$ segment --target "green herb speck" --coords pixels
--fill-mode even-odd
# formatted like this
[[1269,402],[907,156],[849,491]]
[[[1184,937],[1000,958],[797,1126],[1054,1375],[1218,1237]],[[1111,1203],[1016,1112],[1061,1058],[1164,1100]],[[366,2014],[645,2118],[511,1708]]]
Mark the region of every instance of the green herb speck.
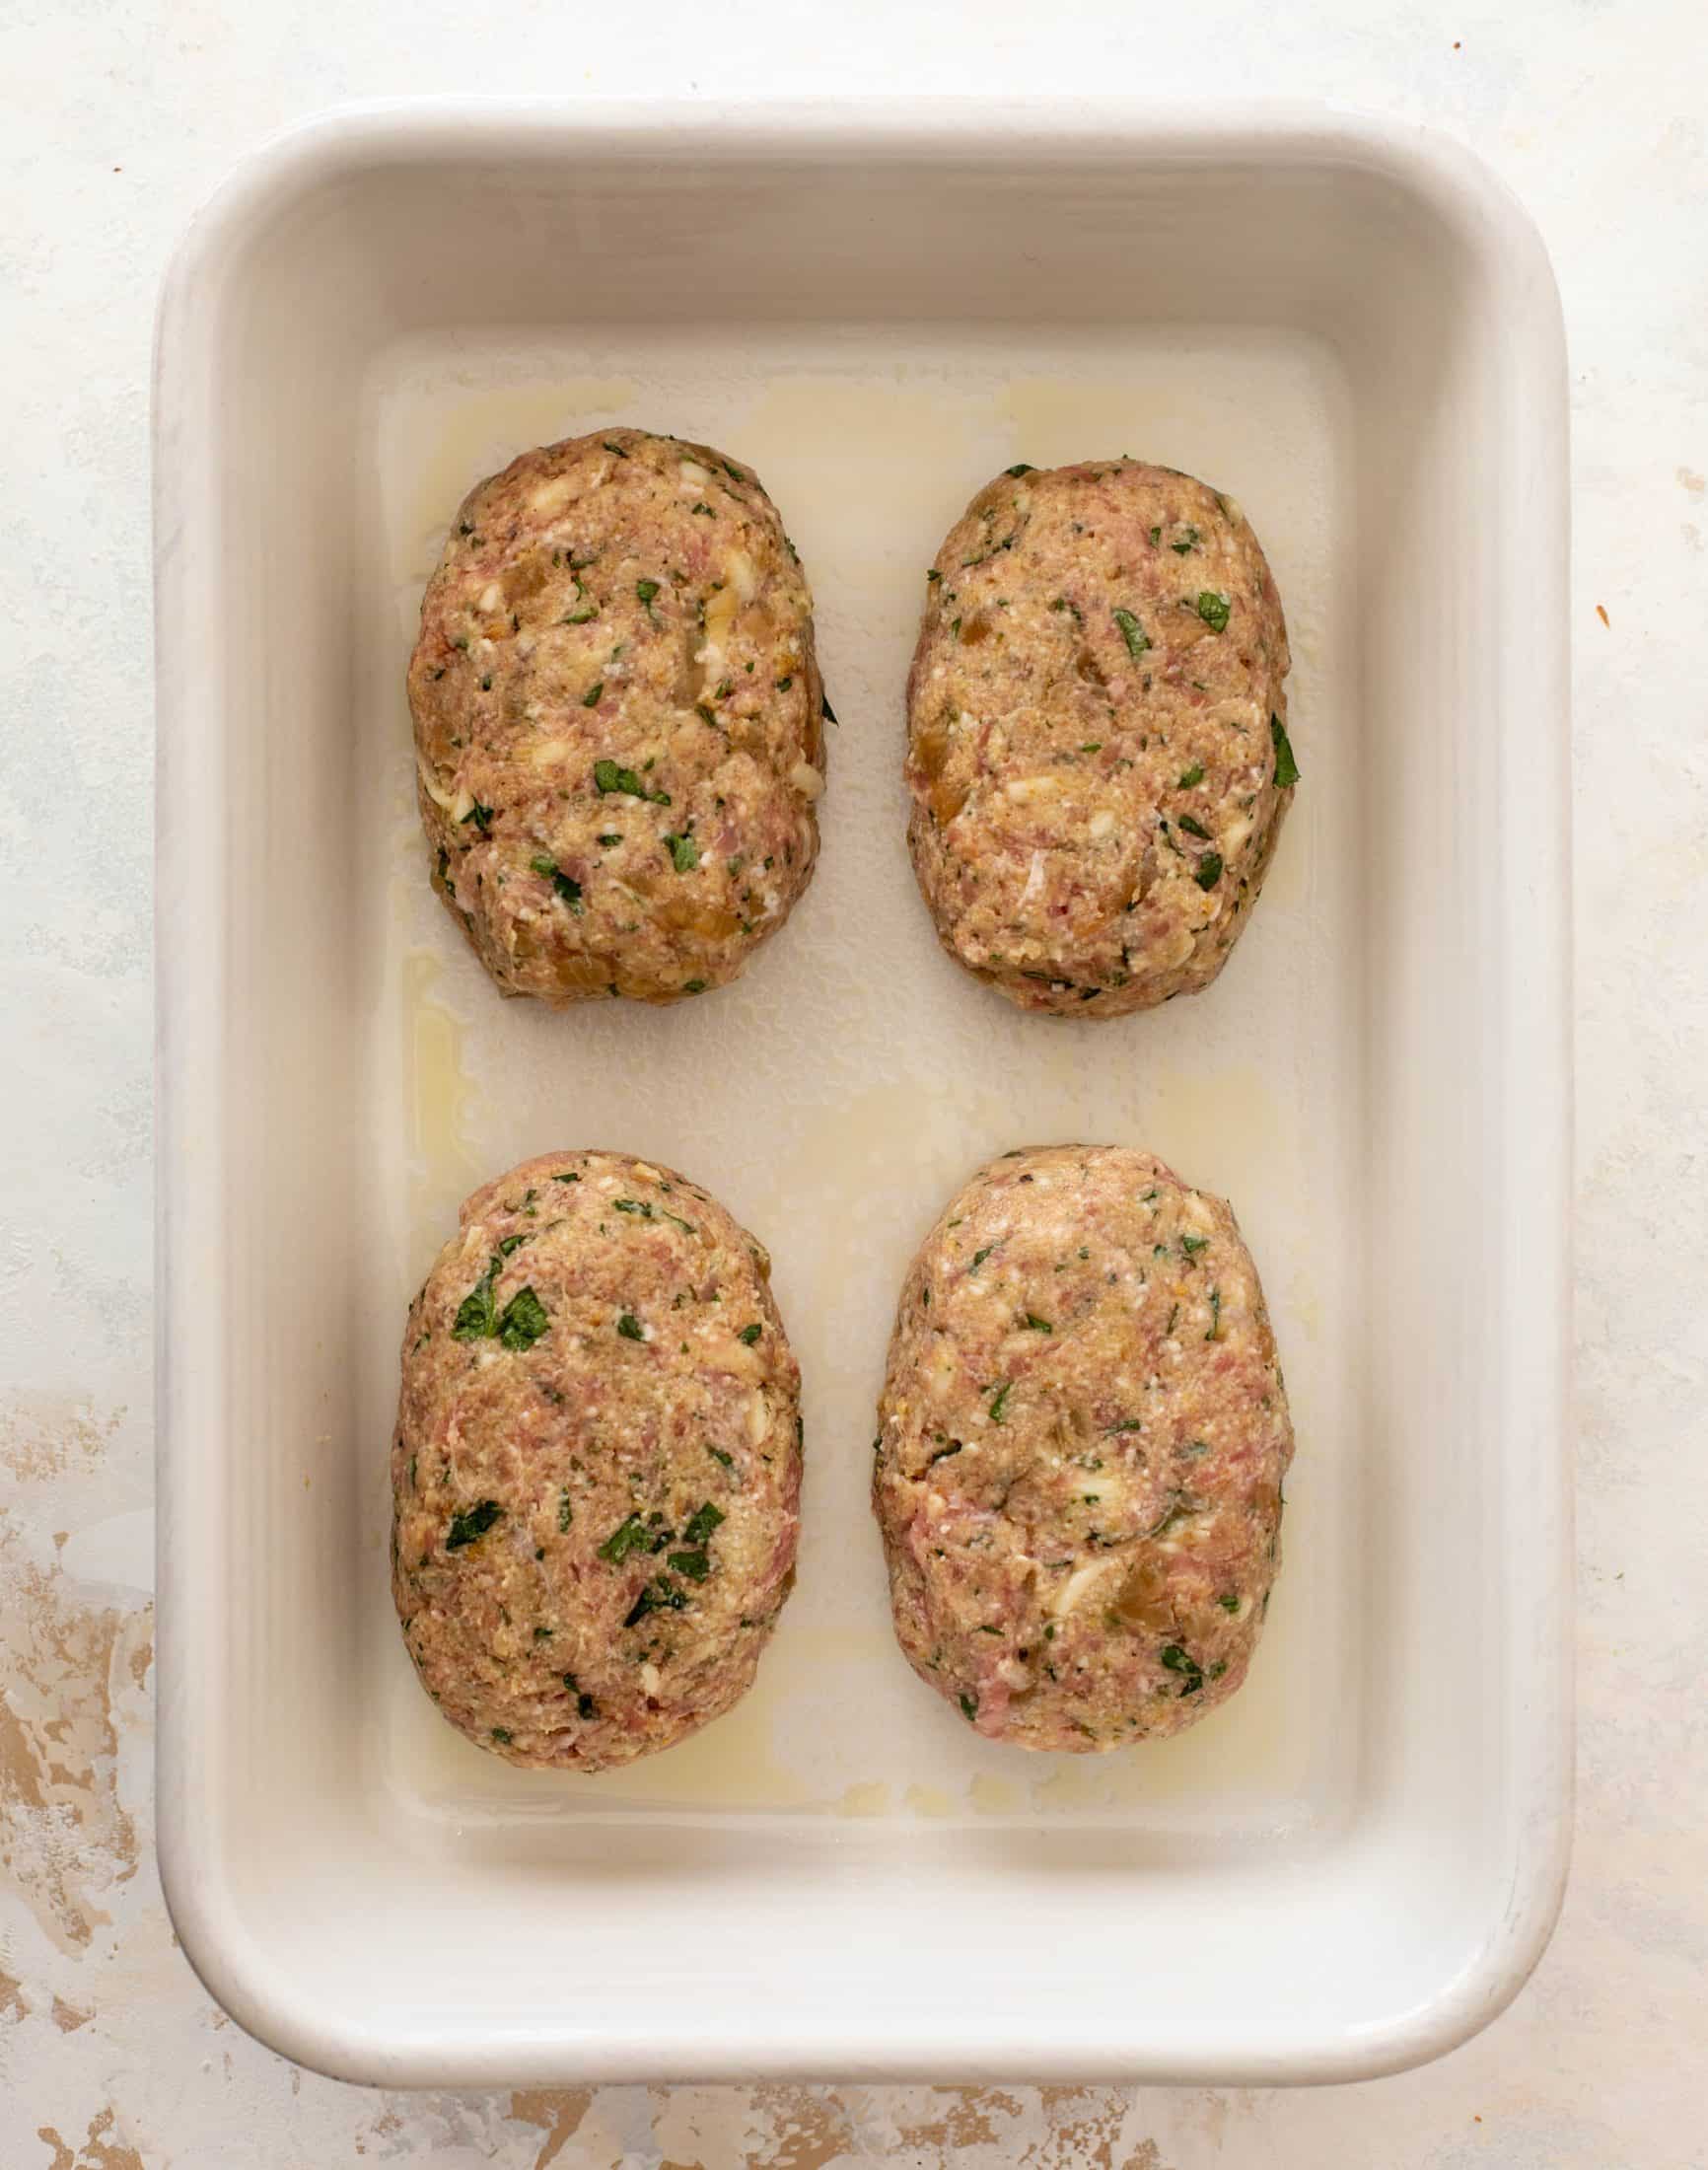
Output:
[[494,1500],[486,1498],[473,1507],[454,1515],[446,1538],[446,1551],[462,1549],[473,1543],[490,1529],[502,1517],[504,1509]]
[[1184,1677],[1185,1683],[1180,1692],[1182,1698],[1202,1689],[1204,1676],[1199,1664],[1178,1644],[1169,1644],[1160,1651],[1161,1662],[1166,1668]]
[[581,915],[584,911],[582,885],[561,872],[555,861],[545,855],[537,855],[531,859],[532,871],[550,880],[557,896],[575,915]]
[[1199,592],[1196,603],[1197,614],[1204,623],[1217,633],[1225,631],[1229,621],[1231,611],[1231,599],[1226,595],[1210,591]]
[[689,1519],[682,1532],[683,1542],[691,1547],[702,1548],[726,1518],[725,1514],[709,1501],[704,1501]]
[[611,1563],[619,1563],[633,1552],[652,1550],[652,1536],[639,1516],[632,1513],[607,1536],[598,1549],[598,1557]]
[[1285,727],[1277,715],[1271,714],[1270,729],[1275,758],[1275,784],[1277,789],[1286,789],[1297,783],[1300,774]]
[[618,765],[614,760],[604,759],[595,762],[593,772],[596,786],[601,795],[619,793],[667,806],[672,803],[668,793],[650,791],[635,770]]
[[513,1297],[497,1322],[496,1335],[502,1346],[513,1351],[527,1350],[548,1330],[549,1317],[531,1285],[526,1286]]
[[1130,611],[1118,607],[1111,614],[1121,633],[1130,657],[1136,661],[1150,648],[1151,643],[1135,615]]

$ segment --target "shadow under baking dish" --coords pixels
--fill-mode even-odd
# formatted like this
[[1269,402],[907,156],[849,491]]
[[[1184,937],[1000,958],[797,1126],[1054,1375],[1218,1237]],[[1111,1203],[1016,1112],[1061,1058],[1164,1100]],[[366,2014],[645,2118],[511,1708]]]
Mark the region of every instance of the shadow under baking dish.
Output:
[[[714,127],[478,110],[347,118],[274,156],[196,231],[169,290],[162,344],[163,1858],[179,1934],[218,1994],[276,2046],[351,2077],[457,2080],[745,2072],[1260,2078],[1355,2075],[1444,2047],[1510,1995],[1545,1935],[1564,1855],[1558,1309],[1564,1119],[1558,318],[1534,237],[1474,171],[1319,116],[1227,130],[868,125]],[[763,1239],[805,1382],[807,1476],[799,1583],[747,1700],[689,1743],[601,1778],[514,1772],[454,1735],[414,1684],[389,1603],[387,1462],[403,1309],[469,1188],[530,1152],[586,1143],[638,1151],[703,1182]],[[1033,1758],[981,1741],[900,1660],[866,1497],[876,1396],[902,1270],[948,1192],[991,1154],[1070,1137],[1145,1145],[1234,1203],[1269,1293],[1299,1439],[1268,1629],[1243,1694],[1188,1734],[1104,1758]],[[503,1003],[427,888],[402,678],[423,584],[463,492],[525,446],[615,421],[707,439],[759,470],[804,556],[834,710],[819,871],[793,918],[734,988],[665,1011]],[[1288,616],[1300,790],[1255,918],[1208,993],[1106,1026],[1024,1018],[939,952],[906,863],[901,694],[931,553],[970,493],[1003,466],[1126,453],[1192,470],[1242,501],[1271,558]]]

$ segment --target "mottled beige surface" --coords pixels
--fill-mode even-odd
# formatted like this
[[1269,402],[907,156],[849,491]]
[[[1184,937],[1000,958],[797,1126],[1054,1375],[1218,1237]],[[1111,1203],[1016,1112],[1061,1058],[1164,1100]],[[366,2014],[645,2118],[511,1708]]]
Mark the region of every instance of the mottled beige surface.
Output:
[[214,2009],[174,1948],[152,1869],[150,1636],[147,361],[153,296],[169,243],[229,162],[271,128],[331,99],[440,90],[468,81],[470,21],[384,2],[364,11],[98,5],[10,12],[0,45],[16,105],[4,143],[7,290],[29,331],[4,348],[11,518],[0,538],[9,725],[0,742],[0,831],[10,881],[0,950],[8,1011],[5,1232],[0,1266],[0,2165],[9,2170],[343,2170],[374,2164],[508,2170],[1700,2170],[1708,1879],[1708,1734],[1700,1687],[1708,1462],[1703,1453],[1707,1026],[1700,928],[1708,904],[1708,769],[1701,747],[1700,622],[1708,529],[1708,384],[1698,292],[1708,167],[1698,89],[1708,64],[1708,18],[1689,0],[1373,11],[1364,0],[1161,13],[1065,0],[1047,12],[986,8],[958,36],[891,0],[800,25],[757,8],[717,21],[667,0],[645,21],[519,4],[481,63],[483,89],[772,88],[933,89],[1081,90],[1086,79],[1150,96],[1327,95],[1446,128],[1488,156],[1540,218],[1563,287],[1574,370],[1580,1108],[1578,1216],[1580,1802],[1575,1865],[1560,1929],[1529,1989],[1481,2038],[1421,2073],[1325,2092],[804,2087],[373,2094],[305,2075],[251,2044]]

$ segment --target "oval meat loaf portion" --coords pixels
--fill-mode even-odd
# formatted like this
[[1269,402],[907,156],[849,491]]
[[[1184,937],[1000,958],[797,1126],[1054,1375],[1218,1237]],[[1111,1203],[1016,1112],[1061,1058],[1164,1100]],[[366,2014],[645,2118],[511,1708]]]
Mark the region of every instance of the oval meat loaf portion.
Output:
[[1257,1274],[1227,1204],[1188,1187],[1150,1154],[1118,1147],[1062,1146],[1016,1152],[983,1168],[950,1204],[915,1259],[902,1290],[880,1409],[873,1497],[887,1552],[895,1632],[912,1667],[985,1735],[1038,1750],[1101,1751],[1181,1730],[1231,1696],[1245,1680],[1277,1567],[1282,1482],[1294,1449],[1285,1392]]
[[408,1314],[392,1463],[392,1589],[409,1656],[441,1712],[473,1741],[516,1764],[598,1772],[670,1745],[729,1708],[747,1690],[793,1579],[802,1461],[798,1371],[767,1284],[768,1255],[710,1195],[672,1171],[613,1153],[557,1152],[523,1164],[471,1195]]
[[1027,1010],[1090,1017],[1121,1015],[1206,985],[1220,970],[1258,893],[1298,775],[1286,732],[1287,634],[1276,587],[1252,530],[1234,502],[1187,475],[1125,459],[1039,471],[1018,465],[981,490],[948,537],[934,564],[908,688],[909,843],[918,880],[945,948]]
[[502,991],[559,1004],[617,995],[664,1003],[728,982],[785,919],[809,881],[818,851],[817,801],[823,787],[822,702],[808,583],[775,508],[751,471],[710,448],[626,428],[534,449],[476,487],[462,506],[426,593],[408,676],[421,809],[434,884]]

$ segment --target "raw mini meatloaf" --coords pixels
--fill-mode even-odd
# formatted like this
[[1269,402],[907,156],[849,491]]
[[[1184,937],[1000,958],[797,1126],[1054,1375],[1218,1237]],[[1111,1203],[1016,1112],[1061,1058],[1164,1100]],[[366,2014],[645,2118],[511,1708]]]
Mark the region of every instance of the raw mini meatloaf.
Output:
[[1277,589],[1252,530],[1233,501],[1185,474],[1122,458],[1039,471],[1017,465],[981,490],[950,533],[929,575],[924,617],[908,685],[909,839],[916,875],[945,949],[1027,1010],[1096,1018],[1127,1013],[1206,985],[1221,969],[1257,897],[1298,775],[1286,730],[1287,636]]
[[887,1555],[895,1629],[907,1661],[984,1736],[1039,1750],[1100,1751],[1178,1732],[1230,1698],[1245,1678],[1277,1569],[1282,1483],[1294,1449],[1286,1397],[1258,1276],[1227,1204],[1184,1184],[1153,1155],[1120,1147],[1068,1145],[1015,1152],[984,1167],[951,1202],[916,1257],[902,1290],[880,1409],[873,1496]]
[[769,1287],[767,1253],[705,1192],[670,1170],[610,1152],[557,1152],[526,1163],[472,1194],[408,1313],[392,1462],[392,1588],[406,1645],[422,1684],[448,1719],[477,1744],[517,1764],[597,1772],[668,1746],[726,1710],[747,1691],[793,1579],[802,1462],[798,1372]]
[[822,699],[807,580],[773,505],[750,470],[708,447],[624,428],[532,450],[477,487],[462,505],[426,593],[407,680],[432,882],[501,989],[559,1004],[617,995],[667,1003],[728,982],[785,919],[810,881],[818,848],[817,801],[823,787]]

